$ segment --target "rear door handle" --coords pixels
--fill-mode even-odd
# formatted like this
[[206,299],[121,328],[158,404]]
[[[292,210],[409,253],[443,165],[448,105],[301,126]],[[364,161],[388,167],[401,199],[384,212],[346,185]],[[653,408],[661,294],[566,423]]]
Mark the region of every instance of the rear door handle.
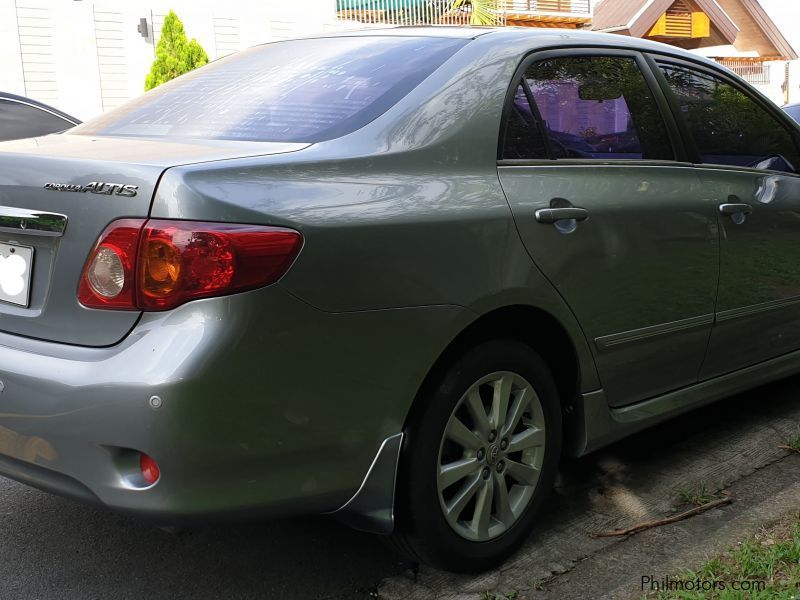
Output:
[[747,215],[752,213],[752,206],[748,204],[744,203],[724,203],[719,206],[719,210],[721,214],[731,216],[729,215],[739,214],[739,213]]
[[538,209],[535,213],[535,217],[538,223],[551,224],[561,220],[568,220],[583,221],[588,218],[588,211],[582,208],[572,207],[567,208],[550,208]]

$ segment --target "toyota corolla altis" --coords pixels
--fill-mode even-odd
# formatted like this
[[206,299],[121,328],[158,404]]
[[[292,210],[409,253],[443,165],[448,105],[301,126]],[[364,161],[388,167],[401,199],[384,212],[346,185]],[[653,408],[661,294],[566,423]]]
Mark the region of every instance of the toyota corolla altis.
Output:
[[530,29],[402,28],[279,42],[252,48],[187,74],[61,135],[0,143],[0,473],[44,489],[169,523],[220,516],[332,513],[360,529],[391,535],[397,547],[414,558],[462,572],[484,569],[508,556],[527,536],[554,481],[561,454],[581,455],[661,420],[746,388],[800,371],[800,158],[798,130],[786,115],[741,80],[712,62],[673,47],[613,35]]

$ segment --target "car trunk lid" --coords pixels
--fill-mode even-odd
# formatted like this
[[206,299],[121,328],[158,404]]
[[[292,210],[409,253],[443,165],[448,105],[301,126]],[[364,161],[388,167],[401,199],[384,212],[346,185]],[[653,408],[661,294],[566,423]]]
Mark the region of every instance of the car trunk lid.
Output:
[[[288,152],[301,149],[308,144],[263,143],[253,144],[196,141],[177,142],[70,135],[56,135],[47,137],[0,143],[0,256],[0,284],[17,276],[15,272],[9,274],[9,247],[26,256],[32,247],[29,300],[27,306],[0,300],[0,331],[35,338],[78,345],[103,346],[116,343],[128,333],[139,318],[140,312],[88,309],[78,303],[77,288],[86,259],[103,229],[112,221],[122,218],[146,218],[160,176],[169,166],[237,157]],[[60,214],[67,218],[63,233],[58,233]],[[2,289],[13,291],[13,285]]]

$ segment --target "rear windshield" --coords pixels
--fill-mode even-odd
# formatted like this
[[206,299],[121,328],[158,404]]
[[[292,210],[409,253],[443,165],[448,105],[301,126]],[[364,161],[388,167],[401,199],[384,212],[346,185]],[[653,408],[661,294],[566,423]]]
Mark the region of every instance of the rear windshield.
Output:
[[74,134],[110,136],[167,137],[285,142],[317,142],[345,135],[369,123],[397,102],[465,44],[467,40],[446,38],[374,36],[370,37],[339,37],[278,42],[253,48],[219,60],[170,82],[72,130]]

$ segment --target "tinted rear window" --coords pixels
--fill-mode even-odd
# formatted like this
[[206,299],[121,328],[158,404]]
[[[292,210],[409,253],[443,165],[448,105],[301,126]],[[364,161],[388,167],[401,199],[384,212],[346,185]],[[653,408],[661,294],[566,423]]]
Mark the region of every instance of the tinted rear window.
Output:
[[374,36],[328,38],[279,42],[253,48],[215,62],[166,84],[76,128],[75,134],[145,137],[174,137],[286,142],[316,142],[341,136],[360,128],[383,113],[422,81],[467,42],[461,39]]

